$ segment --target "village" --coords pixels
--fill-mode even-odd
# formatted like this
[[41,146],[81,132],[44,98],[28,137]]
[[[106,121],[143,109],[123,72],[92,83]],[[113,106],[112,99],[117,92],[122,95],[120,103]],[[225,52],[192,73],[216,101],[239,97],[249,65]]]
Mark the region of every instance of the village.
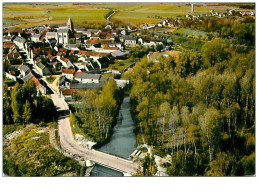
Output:
[[[65,100],[69,101],[73,99],[76,90],[91,89],[101,89],[103,84],[108,81],[110,76],[114,78],[118,86],[123,87],[130,81],[121,79],[121,75],[136,64],[136,59],[127,64],[119,70],[112,65],[115,61],[120,63],[129,58],[130,51],[133,46],[139,45],[146,48],[151,48],[157,52],[150,51],[147,56],[148,60],[158,62],[158,58],[177,55],[181,52],[174,50],[174,43],[172,39],[165,36],[161,36],[158,32],[167,33],[159,31],[149,34],[145,32],[155,28],[172,29],[178,29],[178,26],[182,23],[181,19],[166,19],[156,24],[150,24],[144,23],[137,28],[135,26],[119,27],[113,29],[111,21],[102,29],[86,29],[82,27],[75,28],[72,19],[68,18],[66,26],[60,27],[47,25],[25,28],[4,29],[3,46],[4,82],[7,82],[9,87],[12,87],[16,82],[25,83],[31,80],[35,82],[38,93],[45,95],[50,93],[49,86],[62,96]],[[253,11],[228,10],[228,13],[211,11],[208,13],[200,15],[194,11],[195,4],[191,4],[189,11],[185,18],[189,20],[195,20],[200,21],[205,17],[223,17],[235,15],[254,15]]]
[[[47,82],[52,86],[57,93],[63,96],[67,101],[72,100],[75,90],[84,89],[101,89],[102,85],[109,79],[106,73],[113,74],[116,79],[115,80],[119,86],[124,86],[128,81],[120,79],[122,73],[114,69],[103,70],[103,68],[108,68],[109,64],[116,60],[123,60],[128,58],[129,51],[132,46],[139,44],[145,47],[155,47],[157,44],[162,46],[163,51],[170,49],[164,45],[164,41],[154,38],[145,42],[138,32],[138,37],[129,36],[130,28],[127,29],[121,28],[114,30],[109,23],[103,30],[79,28],[75,29],[71,18],[69,18],[65,27],[52,28],[47,25],[25,29],[5,29],[3,39],[4,59],[3,57],[4,70],[6,79],[21,83],[25,83],[31,80],[35,82],[38,93],[44,95],[49,93]],[[158,25],[170,25],[167,20]],[[148,25],[143,25],[141,29],[149,29]]]
[[[103,161],[105,154],[110,161],[122,156],[97,151],[96,145],[103,145],[109,141],[109,136],[113,134],[109,132],[115,120],[118,125],[124,119],[119,108],[124,103],[116,95],[124,96],[124,92],[131,96],[128,91],[138,82],[132,80],[133,71],[140,66],[148,76],[146,82],[150,82],[152,74],[159,71],[169,71],[162,66],[154,66],[163,63],[166,59],[170,62],[171,82],[164,82],[164,86],[171,87],[176,77],[171,76],[178,70],[183,79],[195,75],[197,70],[201,69],[198,63],[202,65],[201,58],[204,44],[216,42],[220,37],[234,43],[237,39],[232,36],[232,32],[225,31],[226,36],[221,32],[210,32],[202,28],[195,28],[191,26],[202,24],[204,26],[209,19],[219,23],[220,19],[229,18],[233,21],[235,17],[240,20],[249,17],[254,17],[255,11],[234,9],[225,11],[211,10],[206,13],[195,12],[195,6],[201,6],[196,3],[189,5],[188,14],[174,18],[164,17],[157,23],[142,23],[138,25],[119,25],[109,20],[114,12],[106,19],[107,23],[95,29],[74,25],[75,17],[67,17],[66,25],[56,24],[47,24],[24,28],[3,28],[3,81],[9,92],[16,91],[16,84],[35,83],[37,93],[36,97],[43,97],[52,100],[58,114],[58,133],[51,137],[57,143],[64,154],[79,161],[83,159],[88,167],[93,167],[92,157],[96,158],[95,162],[109,166],[109,160]],[[171,135],[164,133],[166,112],[156,123],[156,129],[159,124],[162,135],[159,140],[162,144],[156,148],[152,145],[158,144],[146,139],[150,134],[141,131],[145,119],[139,123],[136,147],[127,159],[119,159],[121,167],[117,168],[115,163],[109,167],[124,171],[124,175],[142,174],[146,174],[145,169],[150,170],[149,175],[160,176],[167,176],[171,173],[168,168],[172,165],[173,153],[168,148],[173,146],[169,138],[167,142],[163,142],[164,136]],[[109,106],[109,102],[102,96],[118,98],[113,106],[113,116],[106,115],[106,110],[100,114],[99,105]],[[104,88],[111,80],[118,89],[113,89],[110,96]],[[184,76],[179,65],[185,58],[186,64],[194,67],[187,67]],[[147,168],[135,169],[138,165],[148,160],[153,163]],[[181,127],[178,135],[182,138],[186,155],[192,146],[186,150],[184,136]],[[91,154],[84,159],[80,153],[80,147]],[[141,112],[128,101],[127,109],[135,109],[135,114]],[[143,63],[153,65],[151,70],[146,69]],[[159,108],[160,113],[167,106],[168,102]],[[88,107],[83,112],[80,106],[87,105]],[[175,150],[176,143],[178,153],[179,142],[173,142]],[[76,142],[74,148],[75,152],[69,148]],[[173,96],[179,95],[179,83],[178,90]],[[67,134],[73,135],[67,140]],[[131,118],[132,111],[127,111]],[[148,101],[142,103],[150,103],[150,95]],[[156,81],[160,86],[163,82]],[[188,69],[194,72],[188,74]],[[131,162],[132,168],[127,167]],[[94,99],[86,102],[85,99]],[[131,130],[135,127],[132,123]],[[151,138],[157,140],[157,136]],[[168,128],[172,127],[169,122]],[[149,118],[149,107],[147,113]],[[81,134],[82,129],[86,130]],[[139,93],[135,89],[135,94]],[[81,94],[85,94],[82,99]],[[13,103],[10,107],[15,107]],[[144,93],[148,92],[147,88]],[[190,52],[194,57],[190,56]],[[146,130],[148,125],[147,121]]]

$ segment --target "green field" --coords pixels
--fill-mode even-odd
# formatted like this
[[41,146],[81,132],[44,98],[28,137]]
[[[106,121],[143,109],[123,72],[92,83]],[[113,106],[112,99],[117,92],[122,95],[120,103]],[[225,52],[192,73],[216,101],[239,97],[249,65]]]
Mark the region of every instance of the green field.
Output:
[[115,62],[114,63],[109,65],[109,67],[101,69],[103,70],[107,70],[112,69],[120,71],[118,72],[123,72],[124,69],[135,61],[133,58],[127,58],[129,59],[121,60],[115,60]]
[[207,37],[207,33],[202,31],[193,30],[184,28],[180,28],[180,29],[174,31],[173,34],[176,34],[185,36],[196,37],[200,37],[198,36],[203,37]]
[[[190,5],[185,3],[29,3],[3,3],[3,23],[4,27],[12,27],[16,25],[15,27],[27,27],[45,24],[54,25],[64,25],[69,17],[71,17],[75,26],[81,26],[87,23],[93,23],[106,24],[105,15],[112,9],[117,11],[115,15],[110,19],[113,21],[119,21],[125,23],[129,23],[134,25],[138,25],[144,23],[156,23],[167,18],[175,18],[179,16],[185,16],[190,10]],[[225,11],[231,7],[226,6],[209,5],[195,5],[195,13],[206,13],[213,9],[216,11]]]

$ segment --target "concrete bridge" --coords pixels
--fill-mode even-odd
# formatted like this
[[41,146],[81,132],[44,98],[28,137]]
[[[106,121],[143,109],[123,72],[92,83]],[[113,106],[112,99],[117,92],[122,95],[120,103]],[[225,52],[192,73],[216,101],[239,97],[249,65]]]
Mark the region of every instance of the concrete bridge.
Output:
[[138,166],[131,161],[108,154],[96,150],[92,150],[81,147],[74,139],[71,128],[69,118],[69,116],[63,116],[65,117],[60,117],[58,121],[59,134],[60,138],[60,144],[62,148],[62,149],[71,154],[84,159],[85,160],[91,160],[94,162],[104,166],[124,173],[131,174],[136,173]]

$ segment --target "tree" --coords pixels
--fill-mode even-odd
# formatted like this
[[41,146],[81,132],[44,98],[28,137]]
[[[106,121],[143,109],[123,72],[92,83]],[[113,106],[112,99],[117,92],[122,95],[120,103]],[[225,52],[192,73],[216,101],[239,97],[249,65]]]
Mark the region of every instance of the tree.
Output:
[[204,174],[207,176],[230,176],[235,175],[237,167],[237,165],[235,157],[228,153],[222,152],[221,152],[216,155],[216,159],[213,160],[209,165],[208,171]]
[[11,105],[11,101],[10,90],[9,92],[8,87],[4,82],[3,87],[3,123],[6,124],[10,124],[13,120],[12,121],[13,115],[12,117],[13,113]]
[[156,51],[160,51],[159,52],[163,49],[163,44],[161,44],[157,43],[155,47]]
[[11,94],[11,105],[13,113],[13,119],[15,123],[19,123],[22,122],[23,105],[23,96],[24,94],[22,89],[22,85],[16,83]]
[[202,48],[203,54],[204,59],[207,64],[212,67],[218,62],[222,62],[224,60],[228,58],[229,52],[227,51],[229,47],[229,42],[226,40],[219,39],[215,39],[211,41],[204,44]]
[[206,109],[205,113],[201,116],[199,118],[199,123],[205,137],[207,141],[209,154],[210,162],[212,161],[212,149],[216,152],[217,147],[219,147],[220,134],[219,130],[220,126],[220,117],[219,111],[212,107],[207,109]]
[[161,104],[160,107],[160,113],[161,117],[160,120],[160,124],[162,135],[162,145],[163,145],[165,134],[165,124],[167,123],[167,119],[169,115],[170,111],[170,104],[167,102],[165,102]]
[[30,123],[32,118],[32,115],[31,106],[28,100],[26,100],[26,102],[24,106],[23,119],[24,122],[26,123]]

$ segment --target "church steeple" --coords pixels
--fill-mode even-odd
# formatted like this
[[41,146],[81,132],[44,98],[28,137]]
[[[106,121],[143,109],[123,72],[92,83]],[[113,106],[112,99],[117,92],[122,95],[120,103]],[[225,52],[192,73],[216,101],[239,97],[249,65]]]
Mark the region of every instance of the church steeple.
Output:
[[73,23],[70,17],[67,22],[67,28],[73,32],[74,31],[73,27]]

